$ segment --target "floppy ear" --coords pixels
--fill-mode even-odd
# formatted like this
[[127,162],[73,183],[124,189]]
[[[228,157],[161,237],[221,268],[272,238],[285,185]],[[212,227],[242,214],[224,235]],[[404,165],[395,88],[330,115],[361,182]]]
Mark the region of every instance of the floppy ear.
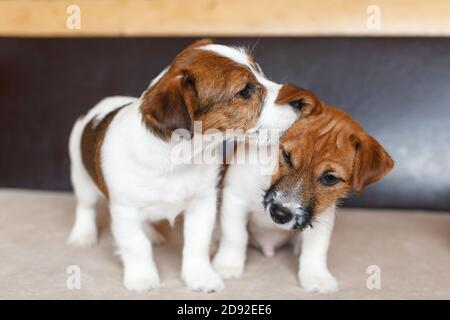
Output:
[[317,98],[313,92],[301,88],[291,84],[284,84],[280,90],[275,103],[281,105],[288,104],[301,112],[302,118],[313,114],[318,114],[322,111],[323,107],[323,103]]
[[155,87],[150,88],[144,95],[141,107],[144,122],[152,132],[164,140],[168,140],[171,136],[172,132],[177,129],[187,129],[193,136],[193,121],[194,111],[198,102],[198,98],[195,86],[195,80],[189,72],[182,71],[176,75],[168,74],[161,79]]
[[368,185],[381,179],[389,173],[394,166],[394,162],[389,155],[377,141],[369,135],[365,135],[363,138],[354,136],[350,137],[356,149],[356,154],[353,173],[353,190],[359,193]]

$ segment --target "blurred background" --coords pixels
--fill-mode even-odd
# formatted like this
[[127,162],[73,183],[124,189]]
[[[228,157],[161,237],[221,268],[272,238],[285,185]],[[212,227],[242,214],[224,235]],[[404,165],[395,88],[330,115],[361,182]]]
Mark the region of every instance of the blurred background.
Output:
[[11,1],[0,1],[0,188],[21,188],[64,191],[71,190],[67,149],[68,136],[75,119],[106,95],[140,95],[150,82],[182,48],[196,39],[208,37],[218,42],[249,47],[267,75],[277,82],[291,82],[314,91],[327,104],[343,108],[363,124],[366,130],[380,141],[396,161],[396,168],[389,177],[367,189],[364,193],[345,202],[349,206],[387,208],[450,210],[450,31],[450,0],[388,0],[367,1],[361,0],[277,0],[222,1],[218,0],[145,0]]

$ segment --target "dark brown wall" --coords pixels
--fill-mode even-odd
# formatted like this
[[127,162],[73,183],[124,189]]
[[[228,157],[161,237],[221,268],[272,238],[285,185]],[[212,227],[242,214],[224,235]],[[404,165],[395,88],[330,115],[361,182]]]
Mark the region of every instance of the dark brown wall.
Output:
[[[391,176],[366,190],[361,196],[352,198],[347,204],[372,207],[424,208],[450,211],[450,39],[414,38],[365,39],[361,38],[262,38],[256,47],[255,56],[267,75],[279,82],[292,82],[315,91],[326,102],[349,111],[373,135],[380,140],[396,161],[396,168]],[[71,127],[76,118],[95,104],[100,98],[110,95],[139,95],[154,76],[169,63],[176,53],[193,40],[188,38],[52,39],[28,39],[2,38],[0,42],[0,187],[13,187],[64,190],[70,189],[67,141]],[[227,39],[222,42],[252,47],[256,39]]]

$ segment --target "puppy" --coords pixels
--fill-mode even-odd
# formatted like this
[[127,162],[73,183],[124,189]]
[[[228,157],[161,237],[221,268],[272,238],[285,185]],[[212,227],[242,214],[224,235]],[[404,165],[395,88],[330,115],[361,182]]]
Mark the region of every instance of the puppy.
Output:
[[272,175],[261,176],[258,165],[230,165],[225,176],[221,212],[221,240],[218,251],[213,261],[215,269],[225,278],[239,277],[243,273],[248,237],[246,226],[249,218],[249,229],[252,242],[261,248],[266,255],[272,256],[276,247],[281,246],[296,235],[293,230],[302,230],[303,241],[299,265],[299,281],[304,290],[324,293],[338,290],[338,283],[328,270],[326,257],[335,217],[335,208],[340,199],[345,198],[351,191],[360,192],[364,187],[381,179],[393,168],[394,162],[380,144],[363,130],[360,125],[347,114],[339,109],[324,106],[321,113],[299,119],[280,139],[278,165]]
[[[180,128],[192,136],[194,132],[194,121],[201,121],[202,126],[200,134],[212,129],[223,131],[230,129],[256,130],[262,128],[276,128],[285,129],[297,119],[299,111],[289,104],[280,104],[275,101],[282,86],[268,80],[250,55],[241,49],[214,44],[206,39],[193,44],[178,54],[171,64],[154,79],[140,98],[128,97],[106,97],[76,122],[71,133],[69,144],[72,182],[77,200],[75,223],[68,240],[72,245],[90,245],[96,242],[97,236],[95,204],[102,196],[108,202],[112,220],[112,230],[124,268],[123,285],[130,290],[142,291],[160,287],[160,280],[152,253],[152,246],[144,231],[148,232],[151,239],[157,239],[158,235],[151,227],[148,231],[144,222],[165,219],[173,221],[180,212],[184,211],[184,243],[182,265],[182,277],[188,288],[208,292],[223,289],[223,282],[211,265],[208,250],[216,213],[216,185],[220,164],[174,164],[172,160],[173,132]],[[183,143],[190,145],[191,139],[185,139]]]

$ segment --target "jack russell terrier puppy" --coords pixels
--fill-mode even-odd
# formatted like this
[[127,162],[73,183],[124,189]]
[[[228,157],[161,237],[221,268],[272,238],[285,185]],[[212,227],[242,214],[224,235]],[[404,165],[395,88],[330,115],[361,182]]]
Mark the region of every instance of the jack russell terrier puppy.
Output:
[[366,186],[379,180],[389,173],[394,166],[394,162],[380,144],[363,130],[360,125],[347,114],[339,109],[324,106],[321,113],[308,117],[299,119],[280,139],[278,165],[272,175],[262,175],[258,165],[230,165],[224,178],[221,213],[221,241],[213,262],[215,269],[225,278],[239,277],[243,273],[248,239],[247,224],[252,243],[260,247],[265,255],[273,257],[275,248],[280,246],[297,237],[298,233],[291,230],[301,230],[303,239],[299,264],[299,283],[307,291],[324,293],[338,290],[338,283],[328,270],[327,263],[327,252],[334,223],[336,204],[351,192],[359,192]]
[[[184,211],[184,243],[182,265],[182,277],[188,288],[208,292],[217,291],[224,287],[222,279],[210,265],[209,247],[216,214],[216,186],[221,164],[172,164],[171,159],[172,142],[171,136],[175,129],[183,129],[192,135],[195,121],[202,121],[202,133],[210,129],[223,131],[227,129],[256,130],[263,128],[287,129],[299,116],[295,105],[276,103],[282,86],[267,79],[249,54],[242,49],[212,43],[208,40],[202,40],[191,45],[178,54],[171,64],[156,77],[139,98],[129,97],[106,97],[76,122],[70,136],[69,149],[71,164],[71,177],[77,201],[75,222],[68,240],[70,244],[80,246],[91,245],[96,242],[97,236],[95,205],[101,197],[108,201],[112,222],[112,231],[124,266],[123,283],[128,290],[142,291],[160,287],[160,280],[153,257],[151,240],[158,240],[158,233],[145,222],[166,219],[173,221],[178,214]],[[185,143],[191,143],[189,138]]]

